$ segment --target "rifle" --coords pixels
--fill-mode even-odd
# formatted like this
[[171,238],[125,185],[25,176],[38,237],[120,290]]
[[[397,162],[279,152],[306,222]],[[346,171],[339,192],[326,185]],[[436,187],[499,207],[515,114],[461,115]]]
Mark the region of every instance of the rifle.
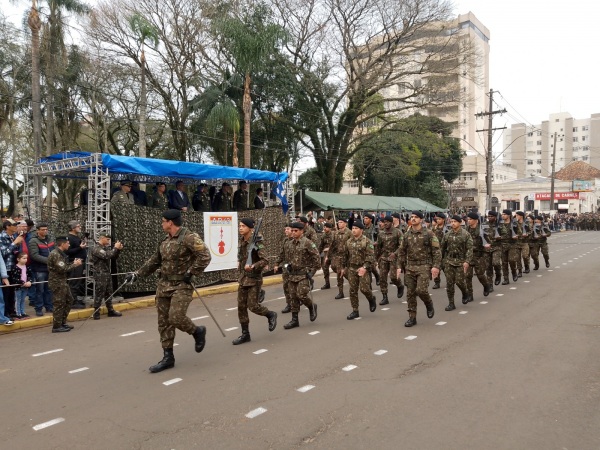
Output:
[[479,219],[478,217],[479,222],[480,232],[480,238],[482,239],[482,243],[485,247],[486,244],[491,244],[486,232],[489,228],[489,226],[486,226],[485,231],[484,228],[483,219],[481,214],[479,214]]
[[252,259],[252,251],[256,249],[256,244],[263,239],[259,235],[260,230],[263,218],[262,217],[258,219],[258,222],[254,229],[253,234],[248,247],[248,253],[246,263],[247,266],[251,266],[253,262]]

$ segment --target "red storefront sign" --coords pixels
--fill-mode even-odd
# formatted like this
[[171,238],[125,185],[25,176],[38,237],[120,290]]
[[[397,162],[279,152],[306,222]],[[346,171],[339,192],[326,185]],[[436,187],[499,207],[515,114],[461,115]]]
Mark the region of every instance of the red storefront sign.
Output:
[[[579,199],[579,192],[555,192],[554,194],[554,198],[555,200],[562,199]],[[535,196],[535,200],[550,200],[550,194],[549,192],[547,193],[536,193]]]

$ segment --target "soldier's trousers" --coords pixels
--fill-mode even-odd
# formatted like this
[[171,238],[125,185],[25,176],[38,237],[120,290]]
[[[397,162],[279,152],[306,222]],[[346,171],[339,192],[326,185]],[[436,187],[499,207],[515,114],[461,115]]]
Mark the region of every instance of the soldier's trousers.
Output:
[[521,242],[517,243],[519,255],[517,262],[517,266],[519,271],[523,270],[523,265],[527,270],[529,267],[530,260],[529,246],[529,242]]
[[331,264],[331,262],[327,257],[323,257],[321,267],[323,272],[324,278],[326,283],[329,283],[329,276]]
[[368,270],[363,277],[359,276],[357,272],[358,268],[348,268],[348,277],[350,288],[350,300],[353,311],[358,311],[359,307],[359,301],[358,294],[359,290],[364,294],[367,299],[369,299],[373,296],[371,288],[371,277]]
[[388,294],[388,272],[392,283],[398,287],[402,286],[402,280],[397,277],[397,266],[395,262],[391,262],[381,258],[378,261],[380,272],[380,290],[382,294]]
[[448,299],[450,303],[454,303],[455,289],[455,284],[463,294],[467,294],[467,289],[465,281],[465,274],[464,269],[462,265],[458,266],[452,266],[448,264],[445,264],[445,270],[444,270],[446,281],[446,290]]
[[428,291],[429,284],[431,273],[431,267],[427,265],[423,265],[419,266],[412,266],[411,268],[407,268],[405,274],[405,284],[407,288],[407,297],[408,311],[416,313],[417,309],[417,302],[416,300],[417,296],[426,304],[432,303],[432,299]]
[[310,286],[309,279],[305,278],[300,281],[295,281],[289,280],[289,285],[291,301],[291,312],[295,313],[299,312],[300,308],[300,304],[304,304],[306,306],[310,309],[312,309],[313,301],[309,298]]
[[517,249],[517,244],[502,244],[501,256],[502,258],[502,270],[504,279],[508,280],[509,274],[509,265],[511,271],[513,275],[517,273],[517,261],[520,257],[518,247]]
[[341,276],[340,274],[343,267],[343,262],[341,257],[334,257],[331,262],[331,266],[334,272],[336,272],[337,278],[337,286],[340,292],[344,291],[343,290],[343,283],[344,283],[342,274]]
[[472,261],[473,263],[472,265],[470,264],[465,277],[466,284],[468,293],[472,295],[473,293],[473,283],[472,283],[474,272],[479,281],[484,287],[488,287],[491,283],[486,274],[486,270],[488,266],[489,254],[484,252],[482,256],[474,256]]
[[541,252],[544,258],[545,262],[549,263],[549,254],[548,243],[546,242],[544,242],[540,244],[540,246]]
[[492,282],[494,277],[494,272],[496,275],[496,277],[501,278],[502,272],[502,253],[500,248],[493,248],[488,259],[488,264],[486,272],[488,279],[490,283]]
[[286,305],[291,305],[291,298],[289,290],[289,275],[284,271],[282,275],[282,282],[284,294],[286,301]]
[[540,243],[536,242],[529,244],[529,250],[530,256],[534,263],[534,266],[539,266],[539,261]]
[[[111,278],[110,274],[95,274],[94,278],[95,280],[95,286],[94,309],[99,308],[104,300],[108,299],[111,295],[112,287]],[[110,311],[112,308],[112,299],[107,301],[106,302],[106,306]]]
[[187,310],[192,300],[193,291],[193,287],[189,284],[182,281],[159,281],[156,294],[156,305],[158,316],[158,329],[162,348],[173,348],[176,328],[191,335],[197,327],[187,315]]
[[239,286],[237,298],[238,306],[238,316],[240,324],[247,324],[250,322],[248,312],[249,309],[251,312],[260,316],[265,316],[269,313],[269,309],[258,303],[259,296],[262,285],[262,281],[258,281],[254,286]]
[[53,296],[53,328],[60,328],[64,322],[65,324],[71,308],[73,303],[73,297],[69,286],[66,281],[60,282],[61,281],[55,282],[49,281],[48,286],[51,291]]

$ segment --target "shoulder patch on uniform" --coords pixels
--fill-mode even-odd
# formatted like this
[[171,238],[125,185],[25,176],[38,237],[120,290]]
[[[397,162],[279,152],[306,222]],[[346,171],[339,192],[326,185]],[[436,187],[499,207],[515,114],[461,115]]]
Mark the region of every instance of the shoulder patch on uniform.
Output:
[[65,264],[62,260],[58,265],[61,267],[65,266]]
[[101,249],[100,251],[99,249],[99,253],[104,254],[107,252],[103,249]]
[[313,241],[311,244],[311,248],[316,248],[316,245]]

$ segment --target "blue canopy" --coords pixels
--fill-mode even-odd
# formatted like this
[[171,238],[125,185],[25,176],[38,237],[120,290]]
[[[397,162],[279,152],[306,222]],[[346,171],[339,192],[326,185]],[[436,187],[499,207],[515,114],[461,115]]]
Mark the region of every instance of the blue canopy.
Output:
[[[248,182],[261,182],[284,183],[288,177],[288,172],[279,173],[245,168],[240,168],[171,160],[165,160],[148,158],[121,156],[102,153],[101,157],[103,167],[108,170],[110,176],[117,179],[130,178],[143,182],[155,180],[178,180],[189,181],[222,180],[244,180]],[[91,157],[93,153],[69,151],[65,153],[55,154],[40,160],[41,163],[46,163],[79,159],[83,160]],[[81,170],[89,171],[90,166],[82,164]]]

